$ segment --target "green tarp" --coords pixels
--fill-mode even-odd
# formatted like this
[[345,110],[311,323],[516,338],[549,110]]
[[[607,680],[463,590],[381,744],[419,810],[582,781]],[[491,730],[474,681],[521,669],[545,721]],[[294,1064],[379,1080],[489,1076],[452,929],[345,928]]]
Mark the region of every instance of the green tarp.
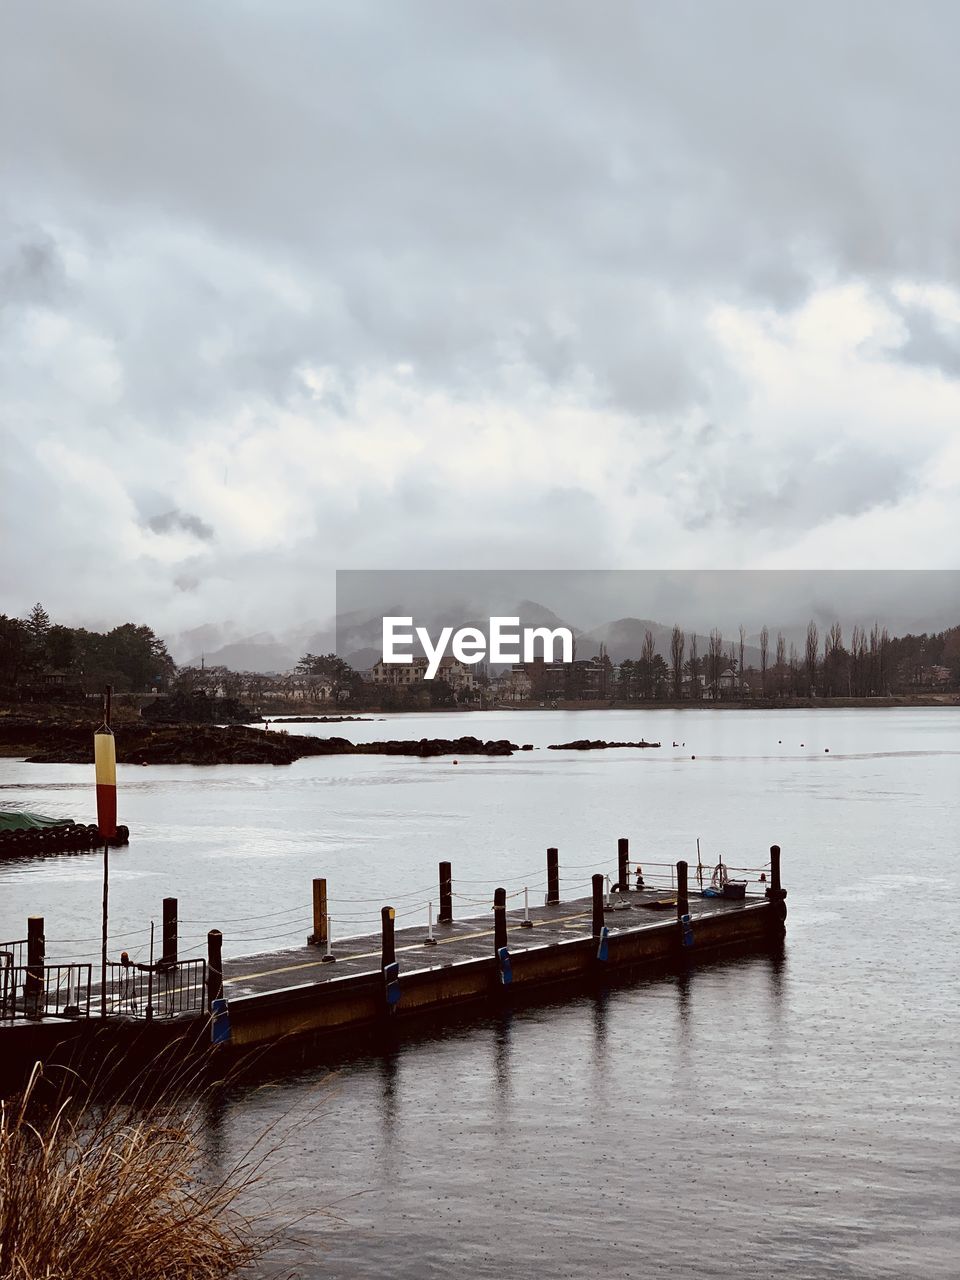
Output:
[[69,820],[53,818],[33,813],[0,809],[0,832],[7,831],[46,828],[69,824]]

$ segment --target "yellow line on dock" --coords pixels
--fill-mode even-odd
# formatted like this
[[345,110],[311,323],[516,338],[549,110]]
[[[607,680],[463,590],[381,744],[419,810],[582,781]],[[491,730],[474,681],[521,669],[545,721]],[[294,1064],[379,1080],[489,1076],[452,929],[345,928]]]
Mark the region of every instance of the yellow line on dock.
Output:
[[[234,976],[224,976],[225,984],[246,982],[320,966],[324,964],[321,959],[246,975]],[[491,928],[486,930],[464,935],[458,934],[436,939],[438,945],[491,936],[495,931]],[[561,924],[586,917],[591,912],[583,911],[576,915],[546,920],[532,922],[535,928],[547,924]],[[379,957],[380,950],[370,952],[343,956],[344,960],[355,960]],[[422,948],[423,943],[414,943],[395,948],[398,953]]]

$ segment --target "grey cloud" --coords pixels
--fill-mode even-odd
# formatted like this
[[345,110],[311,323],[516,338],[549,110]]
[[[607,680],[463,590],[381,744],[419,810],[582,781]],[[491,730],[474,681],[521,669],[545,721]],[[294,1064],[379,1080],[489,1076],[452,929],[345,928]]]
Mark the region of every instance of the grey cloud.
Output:
[[208,541],[212,540],[214,536],[214,528],[195,515],[175,509],[149,518],[145,522],[147,527],[153,532],[160,535],[178,531],[187,532],[199,540]]
[[[888,456],[845,445],[816,465],[792,439],[766,446],[761,480],[752,441],[740,431],[752,390],[710,327],[717,304],[791,310],[826,279],[886,289],[900,278],[960,285],[954,126],[960,107],[955,61],[960,10],[946,0],[906,5],[879,0],[775,6],[764,0],[587,5],[580,0],[298,2],[268,5],[48,1],[7,5],[0,48],[0,113],[7,196],[0,214],[0,298],[16,315],[5,325],[0,406],[4,469],[17,480],[0,522],[23,555],[0,558],[0,584],[30,606],[37,577],[81,607],[72,555],[95,484],[78,469],[71,510],[38,522],[56,460],[40,445],[69,436],[82,460],[125,457],[151,478],[153,459],[229,430],[253,432],[287,410],[303,416],[320,442],[350,416],[367,381],[406,361],[418,395],[499,400],[532,417],[549,392],[588,414],[614,408],[627,424],[611,486],[624,482],[637,501],[639,544],[624,542],[602,493],[558,485],[548,466],[510,493],[514,459],[505,451],[502,497],[437,478],[429,451],[412,454],[387,483],[373,483],[366,463],[316,503],[316,522],[283,550],[236,553],[200,517],[179,511],[173,485],[142,503],[124,471],[137,517],[156,533],[187,532],[203,542],[204,568],[175,566],[138,584],[144,607],[162,607],[158,583],[224,614],[242,580],[252,608],[305,609],[318,574],[336,562],[515,563],[612,563],[651,553],[642,508],[651,485],[687,529],[779,530],[784,538],[836,513],[857,514],[909,494],[929,455],[908,434]],[[946,336],[912,313],[910,338],[895,359],[956,369]],[[25,360],[17,320],[28,315],[64,332],[46,365]],[[329,378],[319,400],[310,399],[302,373],[322,366]],[[469,458],[470,442],[452,431],[444,448]],[[108,364],[91,390],[81,375]],[[662,456],[646,464],[651,434]],[[557,447],[544,428],[543,459]]]
[[947,377],[956,379],[960,377],[960,325],[946,323],[921,307],[905,307],[900,311],[908,329],[907,340],[890,353],[898,359],[908,364],[937,369]]

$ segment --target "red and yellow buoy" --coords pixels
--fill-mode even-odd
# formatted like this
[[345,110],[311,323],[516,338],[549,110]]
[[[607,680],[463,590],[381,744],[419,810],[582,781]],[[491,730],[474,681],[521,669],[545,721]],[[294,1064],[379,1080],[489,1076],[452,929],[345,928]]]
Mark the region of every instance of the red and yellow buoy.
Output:
[[116,836],[117,801],[116,792],[116,756],[114,734],[105,722],[96,732],[94,737],[96,793],[98,825],[101,837],[106,840]]

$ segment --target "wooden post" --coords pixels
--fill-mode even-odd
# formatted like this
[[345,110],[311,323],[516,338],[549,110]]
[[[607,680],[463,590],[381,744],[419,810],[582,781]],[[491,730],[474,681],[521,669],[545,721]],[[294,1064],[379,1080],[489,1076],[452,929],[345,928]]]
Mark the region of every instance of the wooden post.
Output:
[[592,877],[592,932],[595,939],[599,939],[604,923],[604,896],[605,876],[601,873],[595,873]]
[[678,920],[684,915],[689,914],[688,887],[688,863],[682,860],[676,863],[677,888],[676,892],[677,904],[677,914]]
[[45,948],[44,917],[31,916],[27,922],[27,966],[24,990],[26,1014],[30,1017],[40,1017],[42,1013],[44,982]]
[[782,937],[785,932],[785,923],[787,912],[785,901],[787,895],[781,884],[781,853],[780,846],[774,845],[770,847],[771,870],[770,884],[766,891],[766,896],[770,901],[772,910],[771,925],[771,933],[776,937]]
[[493,906],[494,916],[494,947],[495,955],[499,956],[500,949],[507,946],[506,897],[506,888],[499,887],[495,889]]
[[222,936],[221,931],[214,929],[208,932],[207,939],[208,960],[207,975],[207,992],[208,1010],[212,1011],[214,1001],[223,999]]
[[312,883],[313,889],[312,901],[313,909],[313,930],[306,941],[311,945],[325,946],[328,939],[328,920],[327,883],[325,878],[314,878]]
[[178,960],[178,900],[174,898],[164,898],[162,914],[162,949],[158,967],[162,969],[171,969],[176,968]]
[[559,861],[557,848],[547,848],[547,905],[559,904]]
[[384,906],[381,911],[381,969],[385,969],[389,965],[395,963],[396,959],[395,942],[395,909],[390,906]]
[[450,861],[440,861],[439,866],[439,911],[437,919],[437,924],[451,924],[453,919],[452,910],[452,869]]
[[629,888],[629,839],[621,836],[618,840],[618,880],[620,893],[626,892]]

